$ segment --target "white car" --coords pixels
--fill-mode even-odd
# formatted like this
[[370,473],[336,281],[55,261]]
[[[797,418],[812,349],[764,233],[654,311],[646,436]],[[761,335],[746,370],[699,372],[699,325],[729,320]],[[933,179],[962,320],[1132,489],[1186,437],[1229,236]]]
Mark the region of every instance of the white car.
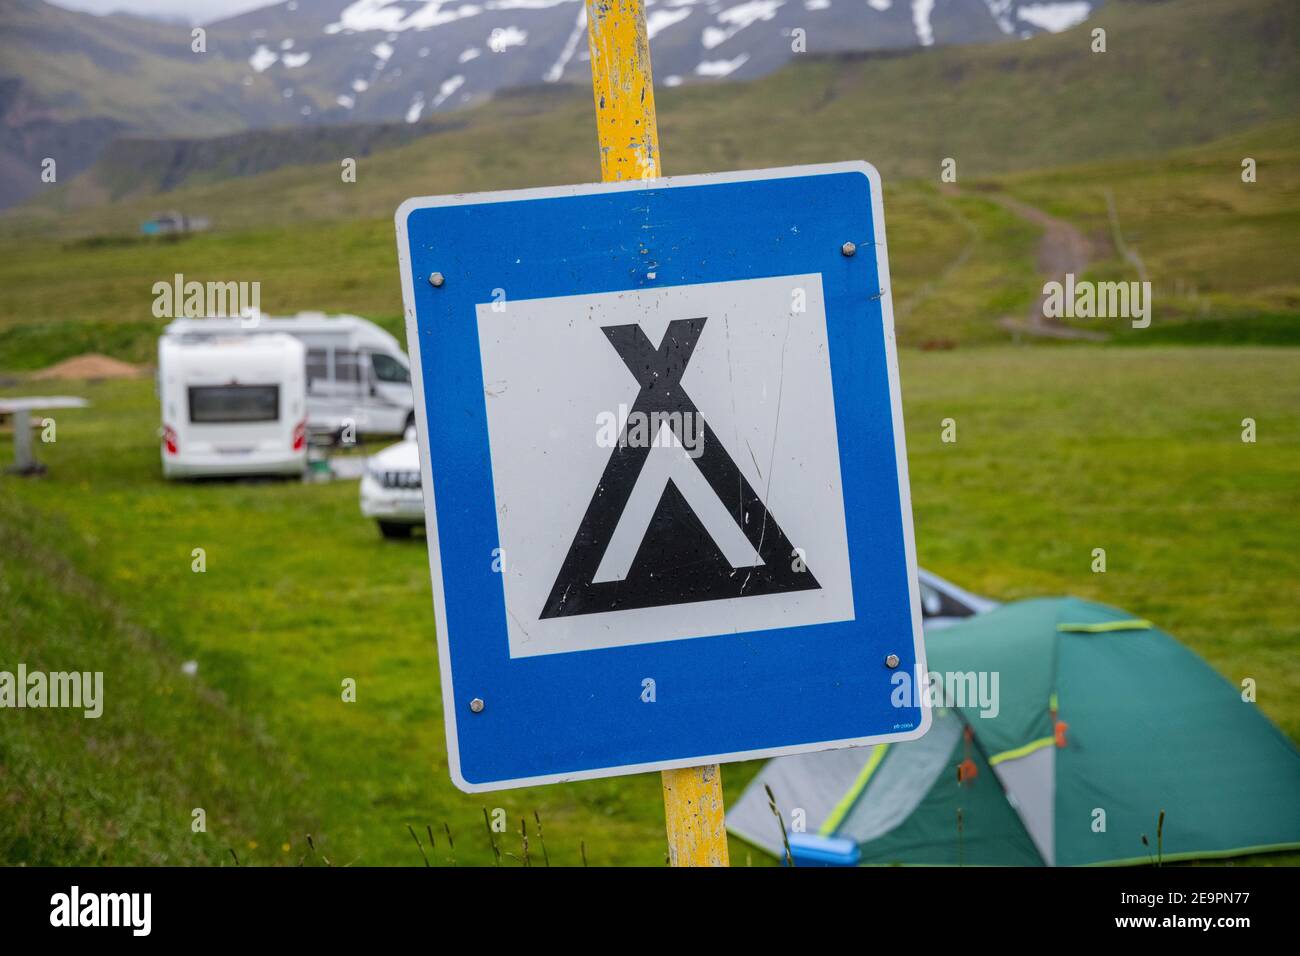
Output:
[[409,429],[407,439],[384,449],[369,458],[360,483],[360,505],[362,514],[377,521],[380,531],[385,538],[404,538],[410,536],[412,528],[423,525],[425,519],[418,445],[413,436],[414,429]]

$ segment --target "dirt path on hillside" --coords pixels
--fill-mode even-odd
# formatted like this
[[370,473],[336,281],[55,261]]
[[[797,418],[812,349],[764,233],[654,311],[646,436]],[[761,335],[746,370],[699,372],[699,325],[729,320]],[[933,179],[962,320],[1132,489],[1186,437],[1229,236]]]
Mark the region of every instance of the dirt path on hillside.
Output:
[[[1040,209],[1005,194],[980,192],[979,196],[997,204],[1042,230],[1036,257],[1038,269],[1044,283],[1051,281],[1063,282],[1066,273],[1082,276],[1092,255],[1092,244],[1080,229],[1067,221],[1055,217]],[[1023,320],[1008,316],[1001,319],[998,324],[1014,334],[1026,334],[1043,337],[1092,341],[1104,341],[1108,336],[1098,332],[1073,328],[1044,316],[1043,303],[1046,296],[1040,287]]]

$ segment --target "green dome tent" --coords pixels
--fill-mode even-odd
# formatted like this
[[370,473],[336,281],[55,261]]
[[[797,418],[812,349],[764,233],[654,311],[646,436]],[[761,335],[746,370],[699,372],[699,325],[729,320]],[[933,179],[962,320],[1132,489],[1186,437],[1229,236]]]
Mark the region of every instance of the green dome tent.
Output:
[[[727,816],[732,833],[780,857],[783,837],[764,788],[770,787],[797,856],[866,864],[975,865],[1118,865],[1217,857],[1300,847],[1300,752],[1258,709],[1193,653],[1150,623],[1109,607],[1069,597],[1014,603],[925,636],[935,719],[926,737],[904,743],[776,758],[767,764]],[[912,675],[897,675],[896,694],[909,693]],[[1157,847],[1160,812],[1166,814]]]

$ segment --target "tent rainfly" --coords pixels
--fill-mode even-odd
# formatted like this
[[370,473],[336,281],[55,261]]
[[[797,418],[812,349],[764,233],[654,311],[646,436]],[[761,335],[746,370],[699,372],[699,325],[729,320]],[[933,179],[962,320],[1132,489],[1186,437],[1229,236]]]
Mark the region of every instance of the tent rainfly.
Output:
[[[781,821],[772,813],[764,786],[770,787],[789,835],[795,862],[940,865],[1118,865],[1233,856],[1300,847],[1300,752],[1256,707],[1192,652],[1150,623],[1110,607],[1074,598],[1043,598],[1013,603],[926,636],[933,724],[927,735],[915,741],[776,758],[766,765],[727,816],[730,832],[775,855],[784,855]],[[899,675],[898,692],[906,691],[907,675]]]

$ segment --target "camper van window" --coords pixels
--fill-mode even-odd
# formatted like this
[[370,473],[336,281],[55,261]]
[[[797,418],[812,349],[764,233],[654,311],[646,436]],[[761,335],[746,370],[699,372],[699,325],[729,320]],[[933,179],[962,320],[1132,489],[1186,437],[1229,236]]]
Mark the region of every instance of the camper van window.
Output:
[[335,380],[340,383],[360,383],[363,377],[359,354],[355,351],[343,350],[336,350],[334,354],[335,362]]
[[372,367],[376,379],[383,382],[407,384],[410,380],[409,370],[391,356],[374,352],[371,356]]
[[325,349],[309,349],[306,353],[306,367],[307,385],[309,389],[315,380],[329,380],[329,352]]
[[228,385],[226,386],[188,387],[190,422],[197,423],[261,422],[276,421],[279,417],[279,385],[254,386]]

